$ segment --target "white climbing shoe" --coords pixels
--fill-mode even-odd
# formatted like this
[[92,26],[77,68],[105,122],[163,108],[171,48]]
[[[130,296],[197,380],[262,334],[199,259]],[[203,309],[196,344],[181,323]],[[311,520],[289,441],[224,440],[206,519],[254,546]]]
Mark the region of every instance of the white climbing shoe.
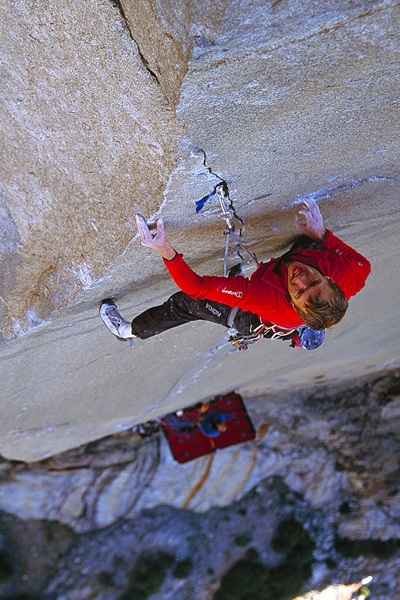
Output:
[[121,341],[127,341],[133,338],[131,330],[131,324],[121,316],[113,300],[107,299],[102,301],[99,311],[100,317],[111,333]]

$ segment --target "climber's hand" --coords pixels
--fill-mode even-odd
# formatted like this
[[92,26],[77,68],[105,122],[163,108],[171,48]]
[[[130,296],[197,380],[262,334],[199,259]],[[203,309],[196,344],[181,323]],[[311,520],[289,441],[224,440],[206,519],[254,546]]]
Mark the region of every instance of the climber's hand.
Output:
[[158,219],[157,224],[157,230],[155,234],[152,234],[143,216],[137,213],[136,219],[138,230],[142,245],[157,250],[165,259],[170,260],[176,255],[176,252],[171,245],[164,228],[164,224],[162,219]]
[[[303,206],[299,213],[295,218],[296,225],[300,232],[317,242],[321,240],[326,232],[324,225],[323,218],[317,203],[309,198],[303,199]],[[302,220],[299,215],[303,215],[305,218],[305,224]]]

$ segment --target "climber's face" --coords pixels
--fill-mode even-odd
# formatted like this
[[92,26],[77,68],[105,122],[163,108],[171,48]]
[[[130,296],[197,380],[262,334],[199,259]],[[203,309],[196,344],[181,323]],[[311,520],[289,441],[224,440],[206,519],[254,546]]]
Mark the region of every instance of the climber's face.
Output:
[[291,299],[294,305],[305,308],[308,304],[310,300],[317,301],[329,301],[333,299],[334,293],[330,285],[330,279],[322,274],[316,269],[303,263],[298,261],[288,264],[288,291]]

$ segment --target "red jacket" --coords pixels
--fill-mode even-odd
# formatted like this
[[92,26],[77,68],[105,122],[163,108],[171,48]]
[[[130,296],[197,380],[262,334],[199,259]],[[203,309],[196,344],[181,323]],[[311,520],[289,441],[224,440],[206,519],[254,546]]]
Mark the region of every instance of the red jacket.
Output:
[[371,266],[368,260],[342,241],[329,231],[326,238],[316,250],[302,249],[291,252],[278,259],[273,259],[259,266],[249,279],[243,276],[229,278],[214,276],[198,276],[184,261],[182,254],[178,254],[173,260],[164,262],[175,282],[182,291],[194,298],[207,299],[257,314],[265,324],[274,324],[284,328],[294,328],[304,324],[301,318],[291,305],[287,287],[287,268],[285,262],[297,260],[316,268],[324,275],[330,277],[343,291],[347,300],[362,289],[371,271]]

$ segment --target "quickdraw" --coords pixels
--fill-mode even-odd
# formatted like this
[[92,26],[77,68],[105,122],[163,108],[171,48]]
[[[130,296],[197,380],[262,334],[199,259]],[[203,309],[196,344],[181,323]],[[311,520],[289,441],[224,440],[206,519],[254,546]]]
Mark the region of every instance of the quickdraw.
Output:
[[[248,250],[241,239],[242,231],[244,227],[244,222],[237,214],[232,201],[229,195],[229,189],[226,181],[221,178],[221,182],[216,185],[211,193],[196,201],[196,213],[200,212],[208,201],[212,199],[214,196],[218,197],[222,213],[222,218],[225,220],[226,226],[225,234],[226,238],[224,260],[224,276],[228,277],[228,270],[227,265],[229,249],[229,241],[231,237],[239,247],[248,255],[250,259],[258,265],[260,264],[255,255]],[[235,231],[235,225],[232,220],[236,220],[239,224],[239,228],[238,235]],[[243,260],[243,258],[238,251],[238,253],[240,258]]]
[[[241,237],[244,226],[244,222],[237,214],[234,206],[229,194],[229,189],[226,181],[221,179],[221,182],[216,185],[211,193],[196,202],[196,213],[200,212],[206,203],[215,196],[218,197],[223,219],[225,220],[226,226],[225,232],[226,238],[224,258],[224,276],[228,278],[228,270],[227,266],[229,250],[229,242],[231,237],[235,242],[249,257],[256,265],[260,264],[256,256],[248,250],[242,241]],[[230,335],[229,340],[234,348],[243,351],[248,349],[249,345],[257,342],[267,336],[272,337],[276,333],[269,335],[268,332],[271,332],[272,328],[262,324],[256,331],[248,335],[243,335],[236,333]],[[238,271],[241,271],[240,264],[233,267],[229,270],[229,276],[233,276],[235,268],[239,267]],[[235,225],[232,220],[236,220],[240,226],[238,234],[235,231]],[[239,251],[237,251],[241,260],[244,260]],[[229,331],[235,332],[234,328]]]
[[[248,250],[240,238],[244,224],[242,219],[237,214],[231,199],[230,199],[228,186],[225,180],[216,186],[215,191],[218,197],[222,213],[222,217],[226,223],[226,239],[224,261],[224,277],[228,276],[227,262],[229,250],[229,238],[232,237],[236,243],[250,258],[254,262],[258,265],[260,264],[255,255]],[[236,219],[240,224],[239,236],[235,232],[235,227],[231,220]]]
[[260,331],[259,333],[249,334],[251,335],[246,335],[236,334],[230,335],[229,340],[231,342],[233,347],[240,351],[248,350],[250,344],[256,343],[264,338],[264,331]]

